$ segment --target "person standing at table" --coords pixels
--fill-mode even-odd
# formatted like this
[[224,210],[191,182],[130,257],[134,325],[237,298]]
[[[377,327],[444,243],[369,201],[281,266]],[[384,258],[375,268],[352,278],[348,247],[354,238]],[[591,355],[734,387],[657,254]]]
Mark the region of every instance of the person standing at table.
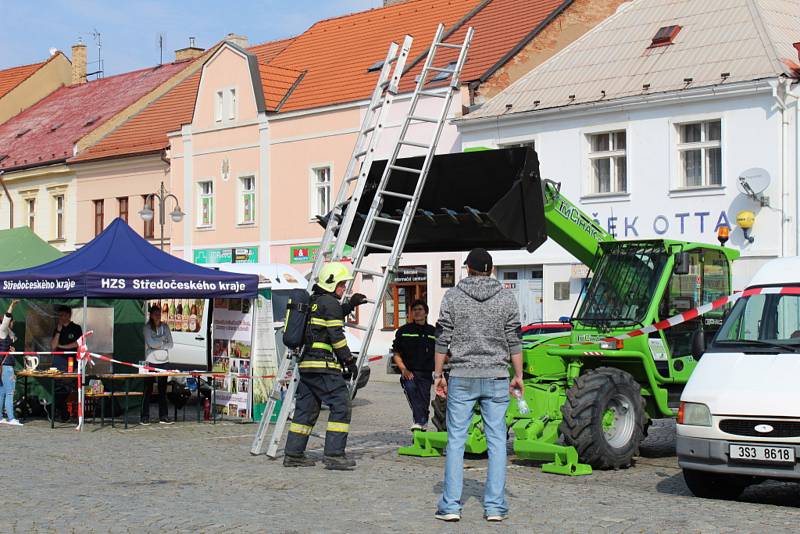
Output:
[[401,374],[400,383],[405,393],[412,412],[413,424],[410,431],[425,431],[429,418],[430,393],[433,382],[435,339],[435,328],[427,322],[429,308],[423,300],[415,300],[411,306],[411,316],[412,320],[397,330],[392,349],[394,362],[397,366]]
[[[144,327],[145,353],[147,363],[154,367],[165,368],[169,360],[169,351],[174,346],[169,326],[162,321],[162,315],[161,306],[154,305],[149,308],[149,318]],[[167,384],[167,377],[157,377],[159,413],[159,424],[173,424],[168,415],[168,406],[166,394]],[[149,424],[150,400],[154,378],[145,378],[144,383],[144,392],[141,416],[141,423],[145,425]]]
[[[68,306],[59,306],[57,309],[58,317],[55,330],[51,340],[51,350],[55,352],[66,351],[77,351],[79,338],[83,335],[82,328],[71,320],[73,310]],[[69,420],[66,401],[68,396],[74,389],[72,382],[67,380],[57,380],[55,387],[55,397],[54,402],[56,411],[56,415],[60,415],[61,422],[65,422]],[[68,368],[67,360],[69,356],[59,355],[54,355],[52,365],[62,372],[66,372]]]
[[[6,414],[6,418],[2,418],[2,414],[0,412],[0,424],[6,424],[14,426],[23,426],[16,418],[14,412],[14,397],[16,382],[16,377],[14,367],[16,358],[12,355],[3,355],[2,358],[2,383],[0,383],[0,402],[5,409]],[[13,300],[0,323],[0,352],[14,352],[15,348],[11,345],[16,341],[16,337],[12,331],[14,323],[12,313],[14,308],[19,300]]]

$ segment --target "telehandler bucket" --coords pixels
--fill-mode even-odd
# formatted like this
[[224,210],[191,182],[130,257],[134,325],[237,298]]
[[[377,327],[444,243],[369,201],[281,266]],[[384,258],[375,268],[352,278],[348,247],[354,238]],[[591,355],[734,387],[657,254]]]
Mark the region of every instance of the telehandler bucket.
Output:
[[[465,251],[475,247],[482,247],[492,250],[525,248],[532,253],[547,239],[538,158],[534,149],[520,147],[460,153],[436,155],[432,162],[403,252],[432,252]],[[369,210],[386,164],[385,160],[373,163],[347,242],[350,246],[355,245]],[[417,176],[409,172],[394,170],[390,176],[387,190],[412,195]],[[386,196],[381,211],[383,217],[399,219],[406,200]],[[378,225],[370,241],[378,244],[391,245],[395,237],[395,230],[387,225]],[[418,169],[422,167],[424,157],[398,159],[398,166]],[[321,222],[323,226],[328,222],[325,217]]]

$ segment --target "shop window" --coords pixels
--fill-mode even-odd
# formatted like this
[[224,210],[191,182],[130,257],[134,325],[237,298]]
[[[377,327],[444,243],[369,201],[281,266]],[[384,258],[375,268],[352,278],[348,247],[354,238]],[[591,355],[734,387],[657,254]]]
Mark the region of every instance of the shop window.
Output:
[[[143,232],[143,236],[147,239],[153,239],[154,237],[155,217],[148,221],[144,221]],[[151,195],[143,195],[143,205],[154,211],[154,197]]]
[[239,224],[251,224],[255,223],[255,203],[256,199],[255,190],[255,180],[254,176],[245,176],[239,178],[240,197],[239,206]]
[[418,299],[427,301],[427,268],[423,266],[399,267],[394,280],[384,297],[384,316],[383,327],[387,330],[394,330],[404,325],[410,320],[411,304]]
[[331,168],[327,166],[312,169],[312,209],[311,218],[318,216],[325,216],[330,210],[331,186]]
[[96,236],[100,234],[103,230],[104,226],[104,200],[100,199],[101,200],[94,200],[94,235]]
[[567,280],[567,282],[554,282],[554,300],[559,301],[565,301],[569,300],[570,296],[570,284]]
[[680,187],[685,188],[722,186],[721,120],[712,120],[699,122],[685,123],[676,125],[678,132],[678,143],[677,147],[680,173]]
[[198,183],[198,216],[197,227],[209,227],[213,226],[214,220],[214,190],[212,181],[208,180],[209,181],[202,181]]
[[590,174],[590,194],[604,194],[627,193],[626,131],[620,131],[610,132],[596,133],[588,135],[590,150],[589,154]]
[[35,231],[35,206],[36,202],[35,198],[30,198],[25,201],[27,213],[27,224],[32,231]]
[[118,203],[118,213],[120,218],[128,224],[128,197],[120,197],[117,199]]

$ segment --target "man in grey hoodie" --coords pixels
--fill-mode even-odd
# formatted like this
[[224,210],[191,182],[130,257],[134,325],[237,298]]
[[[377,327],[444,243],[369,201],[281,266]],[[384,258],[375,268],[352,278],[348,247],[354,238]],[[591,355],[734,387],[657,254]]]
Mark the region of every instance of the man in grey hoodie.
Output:
[[[484,249],[475,248],[467,256],[468,277],[446,292],[442,302],[436,330],[435,367],[434,373],[436,394],[447,397],[447,424],[448,438],[443,491],[435,517],[445,521],[458,521],[462,515],[463,459],[468,428],[475,403],[479,401],[487,443],[489,458],[484,498],[484,517],[489,521],[502,521],[507,517],[508,507],[505,495],[506,445],[507,435],[505,417],[510,391],[519,396],[523,393],[520,319],[516,298],[490,275],[493,267],[491,255]],[[442,368],[449,348],[450,354],[450,384],[444,377]],[[513,378],[509,381],[509,362],[513,367]]]

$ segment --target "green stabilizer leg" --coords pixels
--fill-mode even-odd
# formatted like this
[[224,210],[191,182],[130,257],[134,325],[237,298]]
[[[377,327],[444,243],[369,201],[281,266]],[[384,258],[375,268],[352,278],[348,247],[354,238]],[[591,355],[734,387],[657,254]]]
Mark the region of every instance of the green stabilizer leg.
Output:
[[[447,432],[415,432],[413,445],[399,448],[398,454],[403,455],[423,457],[441,457],[447,444]],[[487,451],[487,444],[480,415],[474,415],[469,427],[467,438],[465,445],[465,452],[473,454],[481,454]]]
[[414,435],[413,445],[398,448],[398,454],[402,455],[422,457],[437,457],[442,456],[442,452],[446,446],[447,440],[447,432],[415,432]]
[[579,458],[577,452],[574,448],[558,444],[558,421],[551,420],[547,422],[540,420],[522,420],[516,422],[513,426],[515,432],[514,453],[521,458],[539,461],[552,461],[542,466],[543,472],[555,474],[574,476],[588,475],[592,473],[591,466],[579,463]]

